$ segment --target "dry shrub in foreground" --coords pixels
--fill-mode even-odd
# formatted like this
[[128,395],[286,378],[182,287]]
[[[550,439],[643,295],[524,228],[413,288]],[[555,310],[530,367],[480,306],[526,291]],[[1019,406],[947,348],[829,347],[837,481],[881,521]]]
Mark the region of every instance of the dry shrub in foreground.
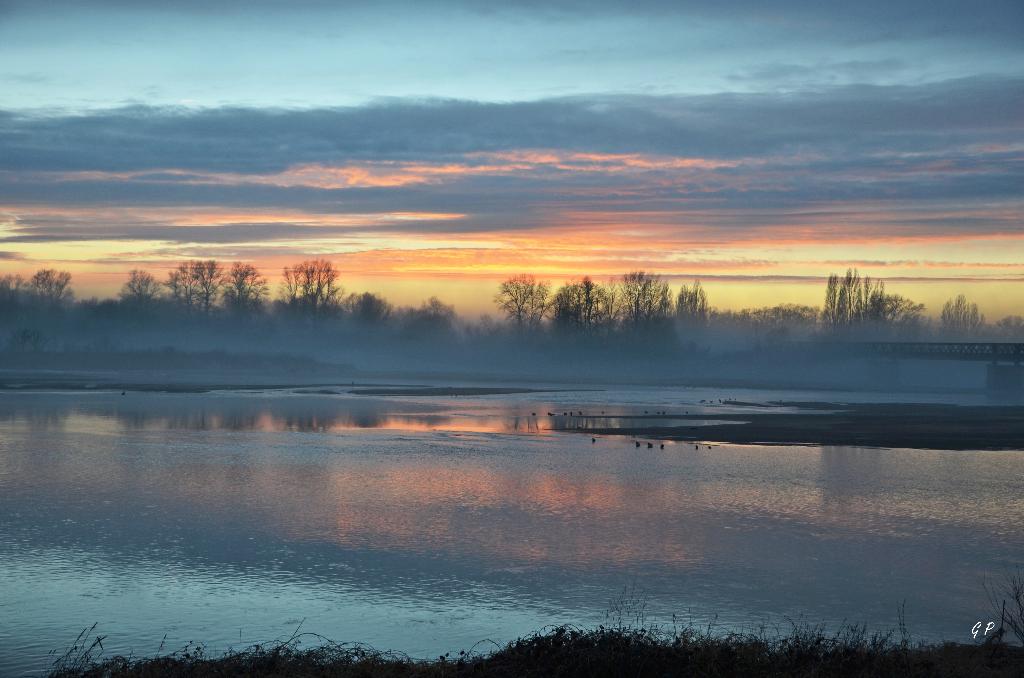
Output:
[[821,627],[798,627],[787,635],[771,637],[764,633],[717,636],[694,628],[671,632],[628,628],[586,630],[569,627],[560,627],[514,641],[490,654],[461,653],[420,662],[398,654],[377,652],[371,648],[326,642],[314,648],[301,649],[301,635],[273,645],[261,645],[215,657],[206,656],[202,647],[191,646],[169,655],[146,659],[115,657],[99,661],[93,658],[99,646],[82,642],[58,660],[50,674],[55,677],[118,677],[295,676],[389,677],[526,676],[600,677],[605,676],[830,676],[1024,676],[1024,648],[998,643],[979,645],[911,645],[904,636],[896,641],[894,634],[867,634],[863,627],[851,626],[829,635]]

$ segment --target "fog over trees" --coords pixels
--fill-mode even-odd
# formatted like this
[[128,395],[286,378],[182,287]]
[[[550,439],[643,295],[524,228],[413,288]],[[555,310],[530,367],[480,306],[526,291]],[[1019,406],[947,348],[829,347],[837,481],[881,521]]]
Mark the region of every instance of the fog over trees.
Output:
[[619,284],[621,295],[621,321],[625,328],[634,330],[645,329],[655,329],[666,326],[672,314],[673,306],[669,285],[658,276],[641,271],[635,271],[623,275]]
[[123,304],[136,307],[148,307],[160,296],[160,286],[155,277],[144,270],[134,269],[129,272],[129,277],[122,287],[119,297]]
[[861,277],[855,269],[849,269],[843,277],[835,274],[830,275],[826,285],[825,299],[822,311],[822,320],[826,327],[834,331],[858,326],[895,327],[913,331],[923,319],[924,305],[916,303],[899,295],[886,293],[884,282]]
[[615,326],[619,313],[621,296],[616,285],[601,285],[595,282],[588,276],[577,282],[570,282],[559,288],[552,299],[552,327],[560,332],[574,332],[589,336],[593,336],[611,331]]
[[236,313],[253,313],[261,311],[269,293],[269,286],[267,280],[253,265],[239,262],[235,262],[224,278],[223,291],[223,301],[225,308]]
[[984,316],[980,314],[976,303],[969,302],[965,295],[960,294],[945,303],[941,312],[940,320],[943,331],[952,336],[970,337],[978,335],[984,324]]
[[281,300],[288,309],[316,317],[328,315],[337,310],[343,290],[338,281],[340,274],[331,262],[320,259],[306,261],[284,268],[281,292]]
[[518,328],[530,327],[534,328],[538,327],[548,314],[551,305],[548,299],[549,287],[546,283],[538,283],[532,275],[517,275],[509,278],[501,283],[498,292],[495,296],[495,302],[498,306]]
[[274,287],[257,267],[245,262],[222,263],[212,259],[181,261],[161,279],[142,269],[130,270],[116,299],[75,299],[69,272],[43,268],[28,279],[15,275],[0,275],[0,350],[6,353],[101,352],[176,349],[295,353],[384,366],[404,359],[415,365],[478,363],[482,365],[553,365],[562,370],[586,371],[587,360],[609,366],[632,359],[653,369],[667,361],[687,361],[718,353],[813,342],[823,346],[838,342],[884,340],[955,340],[1024,341],[1024,320],[1017,314],[989,323],[964,294],[950,299],[933,319],[922,304],[889,291],[884,283],[851,270],[829,276],[823,287],[821,307],[781,303],[733,311],[714,307],[714,291],[695,279],[674,290],[664,277],[647,271],[632,271],[602,282],[585,275],[556,287],[529,274],[514,275],[501,282],[493,292],[496,317],[460,318],[451,304],[432,296],[416,306],[398,306],[370,291],[345,292],[342,272],[328,259],[310,259],[286,266]]
[[687,327],[695,328],[705,326],[708,321],[710,310],[707,295],[700,282],[696,281],[691,285],[683,284],[676,299],[676,315],[680,323]]
[[31,293],[31,297],[38,303],[47,306],[59,306],[69,302],[73,299],[73,293],[70,287],[71,274],[65,271],[58,271],[54,269],[41,269],[35,273],[29,282],[28,287]]

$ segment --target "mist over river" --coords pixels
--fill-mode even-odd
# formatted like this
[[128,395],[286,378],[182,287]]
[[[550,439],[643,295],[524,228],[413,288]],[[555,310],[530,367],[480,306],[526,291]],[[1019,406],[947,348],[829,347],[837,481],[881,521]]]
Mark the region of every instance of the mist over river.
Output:
[[994,618],[982,583],[1024,563],[1024,452],[930,450],[674,442],[553,430],[562,411],[601,412],[627,422],[648,412],[708,414],[697,426],[774,401],[878,401],[880,395],[680,388],[630,387],[463,396],[357,395],[337,387],[197,392],[41,391],[0,393],[0,675],[44,671],[50,650],[67,648],[82,629],[96,623],[107,652],[147,656],[197,640],[217,652],[306,631],[426,658],[489,640],[500,643],[556,623],[594,626],[610,621],[624,587],[646,600],[645,622],[713,624],[723,630],[804,622],[893,628],[901,602],[914,639],[969,641],[973,624]]

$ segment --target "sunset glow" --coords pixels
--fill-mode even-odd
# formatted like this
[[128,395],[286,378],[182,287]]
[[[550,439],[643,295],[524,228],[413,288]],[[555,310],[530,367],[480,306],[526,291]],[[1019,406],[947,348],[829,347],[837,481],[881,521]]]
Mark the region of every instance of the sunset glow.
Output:
[[[589,275],[602,280],[635,269],[654,271],[677,283],[701,278],[715,305],[726,308],[784,300],[818,305],[824,277],[852,266],[924,301],[931,316],[948,296],[967,291],[990,316],[1020,312],[1024,274],[1024,103],[1019,73],[1024,55],[1018,40],[905,26],[905,40],[862,40],[873,19],[856,11],[842,20],[804,8],[766,17],[758,30],[710,12],[694,23],[689,10],[558,9],[559,28],[523,9],[510,9],[516,32],[457,3],[429,17],[412,10],[390,28],[395,51],[383,55],[362,42],[324,42],[330,26],[375,25],[384,14],[323,11],[316,26],[268,8],[267,20],[244,19],[250,36],[309,41],[330,64],[372,54],[362,74],[311,70],[279,54],[272,63],[245,41],[233,46],[262,72],[259,84],[240,79],[230,63],[213,64],[197,77],[181,56],[233,34],[231,12],[206,15],[196,36],[175,35],[166,48],[146,53],[148,9],[116,15],[114,5],[87,17],[70,8],[62,27],[87,25],[98,38],[116,39],[130,25],[134,41],[115,57],[91,44],[87,59],[115,76],[104,82],[81,73],[81,84],[57,67],[64,48],[41,48],[39,13],[21,4],[4,19],[0,74],[11,87],[0,120],[0,262],[4,272],[26,275],[43,266],[70,270],[79,297],[114,295],[131,267],[162,273],[184,258],[254,262],[274,284],[284,265],[312,256],[335,261],[347,290],[387,292],[398,304],[415,304],[435,292],[469,315],[492,311],[492,283],[523,271],[556,282]],[[452,37],[500,25],[506,45],[424,43],[423,25]],[[709,36],[728,36],[734,44],[790,45],[792,50],[735,48],[726,55],[683,46],[708,44]],[[163,16],[170,26],[193,25],[191,8]],[[142,63],[160,73],[161,86],[145,89]],[[574,48],[590,54],[586,68],[566,55]],[[413,87],[407,64],[423,57]],[[121,88],[116,79],[137,84],[142,97]],[[465,71],[457,82],[447,73],[452,62]]]
[[1024,0],[434,0],[0,0],[0,610],[0,676],[543,676],[1024,675]]

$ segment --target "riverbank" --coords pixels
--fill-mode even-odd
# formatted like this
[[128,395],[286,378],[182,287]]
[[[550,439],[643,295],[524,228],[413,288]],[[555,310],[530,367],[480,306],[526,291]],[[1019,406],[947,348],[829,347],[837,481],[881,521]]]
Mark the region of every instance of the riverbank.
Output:
[[[934,404],[897,403],[872,404],[820,403],[779,403],[756,406],[757,411],[743,412],[706,410],[699,414],[670,413],[630,418],[644,421],[639,425],[614,426],[606,425],[613,417],[591,416],[559,419],[553,423],[556,430],[583,431],[592,435],[622,435],[654,441],[661,440],[747,444],[791,444],[957,450],[1024,450],[1024,406],[969,406]],[[679,421],[694,423],[680,425]]]
[[[216,657],[207,657],[201,647],[191,646],[173,654],[145,659],[118,657],[94,661],[95,643],[73,648],[53,667],[52,678],[107,678],[165,676],[360,676],[415,677],[610,676],[795,676],[810,677],[927,676],[1024,676],[1024,648],[999,643],[914,645],[903,634],[869,635],[859,627],[848,627],[833,636],[814,628],[794,629],[789,635],[774,637],[761,633],[719,637],[691,628],[669,633],[642,629],[610,629],[584,630],[562,627],[514,641],[487,654],[460,652],[425,662],[356,645],[326,644],[317,636],[297,636],[283,642],[258,646]],[[320,644],[304,650],[304,640]]]

